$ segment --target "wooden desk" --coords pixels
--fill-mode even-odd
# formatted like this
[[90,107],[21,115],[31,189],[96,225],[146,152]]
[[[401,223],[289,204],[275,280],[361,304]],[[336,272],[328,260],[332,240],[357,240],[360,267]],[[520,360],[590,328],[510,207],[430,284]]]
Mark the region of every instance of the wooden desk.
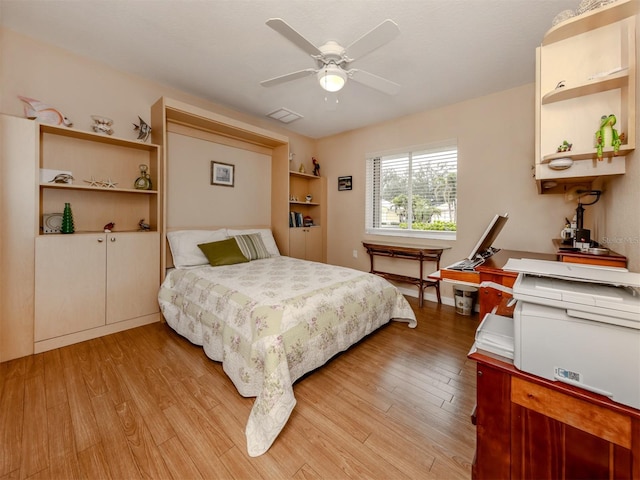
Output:
[[557,250],[556,254],[559,261],[567,263],[574,263],[626,268],[627,264],[627,257],[612,251],[605,255],[599,255],[578,251],[577,252],[565,251],[559,250],[563,245],[559,239],[554,239],[553,243]]
[[616,478],[625,479],[640,478],[640,410],[614,402],[607,398],[560,382],[555,382],[518,370],[512,365],[476,352],[468,356],[477,362],[477,405],[471,420],[476,426],[476,453],[472,469],[472,479],[549,478]]
[[[417,286],[419,290],[419,307],[423,306],[424,289],[430,287],[435,287],[438,301],[439,304],[441,302],[439,279],[423,278],[424,274],[423,265],[424,261],[436,262],[436,270],[439,270],[440,259],[444,249],[449,247],[429,247],[407,246],[362,242],[370,257],[370,272],[392,281],[412,284]],[[374,256],[389,257],[411,260],[419,262],[419,273],[418,277],[414,277],[376,270],[374,266]]]
[[[440,272],[442,280],[443,279],[468,283],[479,285],[483,282],[488,281],[511,288],[515,282],[519,273],[502,270],[504,266],[510,258],[524,258],[553,261],[557,260],[556,255],[522,251],[508,250],[500,250],[492,256],[486,259],[484,263],[476,267],[474,272],[463,272],[444,268]],[[479,289],[478,301],[479,307],[479,320],[483,319],[486,313],[490,313],[504,298],[509,298],[510,295],[489,287],[484,287]]]

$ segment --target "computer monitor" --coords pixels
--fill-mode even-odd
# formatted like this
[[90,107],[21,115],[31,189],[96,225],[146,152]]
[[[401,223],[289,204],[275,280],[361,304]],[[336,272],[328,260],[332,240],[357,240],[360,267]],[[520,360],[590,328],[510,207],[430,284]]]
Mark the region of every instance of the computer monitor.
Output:
[[479,257],[486,258],[490,256],[498,250],[492,248],[493,243],[496,239],[508,219],[508,214],[506,213],[503,215],[495,215],[485,231],[467,258],[469,260],[473,260]]

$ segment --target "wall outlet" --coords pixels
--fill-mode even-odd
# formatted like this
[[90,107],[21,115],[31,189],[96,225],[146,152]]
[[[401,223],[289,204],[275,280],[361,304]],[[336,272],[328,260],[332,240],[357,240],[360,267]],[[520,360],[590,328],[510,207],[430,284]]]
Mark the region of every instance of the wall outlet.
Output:
[[354,249],[352,254],[353,256],[353,258],[358,258],[358,251]]

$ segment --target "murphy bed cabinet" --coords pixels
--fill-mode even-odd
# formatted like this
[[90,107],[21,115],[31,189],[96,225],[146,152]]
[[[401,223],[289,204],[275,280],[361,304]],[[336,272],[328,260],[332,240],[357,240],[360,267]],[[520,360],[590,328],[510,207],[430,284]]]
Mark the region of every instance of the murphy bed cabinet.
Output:
[[[40,352],[159,320],[157,293],[160,283],[160,233],[162,229],[162,171],[160,149],[157,145],[62,127],[33,123],[39,130],[38,153],[39,169],[70,172],[74,180],[69,184],[40,180],[36,215],[40,224],[35,239],[35,273],[34,353]],[[63,213],[65,203],[70,203],[76,232],[69,234],[45,232],[47,214]],[[140,165],[147,165],[152,189],[140,190],[134,188],[134,182],[140,175]],[[104,227],[112,221],[115,225],[111,233],[104,233]],[[150,226],[148,231],[140,230],[140,220]]]
[[[290,212],[297,213],[302,217],[311,217],[313,226],[296,226],[295,217],[291,219],[289,235],[289,256],[312,261],[326,262],[325,254],[326,210],[326,178],[291,171],[289,175],[289,197]],[[311,201],[306,200],[307,195],[311,195]]]
[[[179,158],[170,158],[167,147],[168,133],[183,135],[243,150],[261,153],[269,157],[271,164],[271,229],[281,255],[290,255],[290,241],[289,214],[290,210],[289,179],[289,138],[285,135],[262,128],[192,105],[162,96],[151,108],[152,140],[163,147],[164,163],[169,171],[172,164],[179,162]],[[189,225],[196,228],[243,227],[256,227],[256,225],[240,225]],[[161,242],[161,256],[163,264],[163,271],[169,256],[166,240]],[[171,224],[169,218],[166,230],[185,228],[185,225]],[[166,203],[171,206],[171,199],[167,196]],[[270,225],[260,225],[267,228]]]
[[477,362],[477,405],[472,418],[477,428],[476,454],[472,468],[472,476],[475,480],[494,479],[562,479],[594,478],[640,479],[640,411],[612,401],[605,397],[558,382],[550,381],[518,370],[512,365],[476,352],[468,356]]
[[[638,12],[638,0],[619,0],[559,23],[548,31],[536,53],[537,74],[536,85],[536,146],[535,177],[539,193],[563,193],[570,185],[580,185],[589,188],[596,177],[625,174],[625,156],[634,151],[636,140],[636,84],[637,66],[636,19]],[[601,115],[616,115],[616,130],[626,136],[618,154],[614,155],[612,147],[606,146],[602,160],[596,160],[595,133],[599,129]],[[559,158],[570,158],[574,163],[567,168],[551,163]],[[557,152],[558,148],[565,140],[573,146],[569,152]]]

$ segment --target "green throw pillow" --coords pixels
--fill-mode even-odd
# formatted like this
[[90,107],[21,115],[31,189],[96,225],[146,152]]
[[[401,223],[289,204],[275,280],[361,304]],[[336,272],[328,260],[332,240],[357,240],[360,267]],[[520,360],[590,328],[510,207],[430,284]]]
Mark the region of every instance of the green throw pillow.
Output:
[[197,244],[207,258],[211,266],[216,266],[231,265],[239,263],[245,263],[249,261],[243,254],[234,238],[230,238],[225,240],[202,244]]
[[266,247],[260,233],[250,234],[238,235],[234,237],[240,249],[246,258],[253,260],[270,258],[271,256]]

